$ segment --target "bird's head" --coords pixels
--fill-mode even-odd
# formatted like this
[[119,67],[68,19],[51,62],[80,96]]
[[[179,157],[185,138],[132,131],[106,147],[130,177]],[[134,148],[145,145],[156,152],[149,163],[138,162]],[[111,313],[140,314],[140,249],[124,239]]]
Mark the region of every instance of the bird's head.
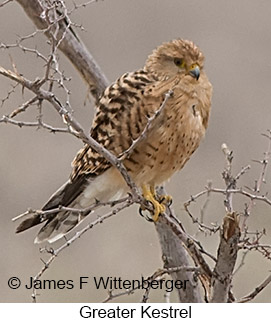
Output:
[[204,60],[204,56],[200,50],[193,42],[186,40],[181,39],[177,39],[167,43],[164,43],[152,52],[152,53],[148,58],[145,65],[145,68],[152,73],[156,74],[158,77],[165,78],[185,75],[189,75],[196,80],[198,80],[200,76],[200,73],[203,67]]

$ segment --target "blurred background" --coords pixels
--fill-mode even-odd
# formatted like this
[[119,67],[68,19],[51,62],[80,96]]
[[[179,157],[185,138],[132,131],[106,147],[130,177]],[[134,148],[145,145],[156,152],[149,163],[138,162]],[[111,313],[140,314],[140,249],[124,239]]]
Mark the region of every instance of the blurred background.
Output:
[[[251,164],[251,171],[241,178],[240,185],[253,187],[255,180],[259,178],[261,166],[252,160],[262,159],[269,141],[261,135],[271,128],[271,84],[270,80],[271,66],[271,2],[267,0],[241,0],[237,1],[193,0],[148,1],[106,0],[97,2],[75,11],[71,16],[72,21],[85,27],[85,32],[76,30],[111,82],[125,72],[134,70],[143,66],[146,58],[154,48],[164,42],[178,37],[193,40],[202,49],[206,58],[205,69],[214,89],[211,117],[206,137],[197,151],[182,171],[174,176],[165,188],[173,197],[175,214],[182,220],[187,231],[192,234],[197,234],[197,226],[192,224],[183,208],[183,204],[191,195],[202,191],[210,179],[216,187],[224,187],[221,175],[224,165],[224,157],[221,151],[221,144],[225,142],[234,153],[233,169],[237,174],[242,167]],[[18,235],[14,234],[16,225],[10,219],[30,208],[40,208],[54,191],[67,180],[71,170],[70,162],[82,145],[79,140],[66,134],[54,134],[33,128],[18,128],[11,125],[0,124],[0,186],[1,224],[0,229],[1,259],[0,302],[31,302],[31,291],[21,288],[11,291],[7,285],[8,277],[17,276],[26,284],[31,276],[36,275],[43,265],[40,258],[47,260],[49,255],[39,253],[39,246],[32,244],[38,227]],[[124,279],[138,279],[149,276],[158,268],[163,266],[158,238],[154,226],[138,215],[138,207],[131,207],[88,232],[62,253],[44,275],[44,279],[71,279],[77,282],[80,276],[97,277],[120,277]],[[87,87],[65,57],[60,53],[60,70],[72,79],[66,84],[71,92],[70,101],[77,119],[88,131],[93,115],[93,103],[87,100]],[[239,298],[249,293],[265,279],[270,269],[270,262],[254,250],[246,257],[246,263],[234,277],[233,283],[235,296]],[[18,4],[13,2],[0,9],[0,43],[15,44],[19,37],[35,32],[35,27]],[[11,57],[21,74],[30,79],[43,75],[43,62],[34,55],[16,48],[0,51],[0,65],[12,70]],[[76,289],[39,291],[38,302],[101,302],[108,294],[103,290],[96,290],[92,284],[82,290]],[[271,210],[266,205],[257,203],[247,223],[251,232],[266,228],[267,234],[263,241],[270,244]],[[205,213],[205,223],[209,225],[213,222],[221,223],[224,215],[223,196],[212,195]],[[32,96],[26,91],[21,91],[18,86],[0,108],[0,116],[8,114]],[[50,49],[46,39],[41,33],[23,43],[27,47],[36,48],[46,56]],[[210,253],[216,254],[219,239],[218,235],[210,237],[203,234],[196,235]],[[61,125],[61,121],[51,106],[44,106],[44,121],[53,125]],[[0,99],[4,100],[12,89],[12,82],[0,76]],[[255,298],[255,302],[271,302],[271,285]],[[138,302],[144,293],[138,292],[132,295],[116,299],[115,302]],[[18,120],[35,121],[36,108],[32,107],[25,115],[18,116]],[[233,201],[236,211],[243,212],[246,200],[236,196]],[[150,302],[163,302],[163,290],[150,293]],[[197,218],[206,199],[202,198],[191,209]],[[271,191],[271,177],[268,169],[263,192]],[[93,214],[84,223],[97,218]],[[170,300],[178,301],[174,292]],[[65,101],[65,96],[60,93],[59,97]],[[243,256],[240,251],[238,265]],[[71,1],[66,1],[67,5],[71,6]]]

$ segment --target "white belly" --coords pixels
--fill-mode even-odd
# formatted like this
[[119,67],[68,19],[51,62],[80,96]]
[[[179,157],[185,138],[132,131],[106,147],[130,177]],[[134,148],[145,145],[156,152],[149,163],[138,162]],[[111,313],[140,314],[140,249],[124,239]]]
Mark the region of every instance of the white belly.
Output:
[[111,168],[100,175],[97,178],[90,182],[81,195],[79,200],[77,201],[81,208],[85,208],[93,204],[98,200],[104,202],[116,200],[122,197],[127,193],[128,189],[126,184],[122,177],[117,169]]

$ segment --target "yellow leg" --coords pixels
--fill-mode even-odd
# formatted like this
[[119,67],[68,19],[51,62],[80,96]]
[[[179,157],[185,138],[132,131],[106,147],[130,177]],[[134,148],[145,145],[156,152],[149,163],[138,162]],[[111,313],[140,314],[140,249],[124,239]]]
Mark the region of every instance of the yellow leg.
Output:
[[165,205],[156,200],[156,195],[155,190],[153,186],[148,187],[146,184],[142,185],[142,189],[143,195],[145,199],[153,204],[154,209],[154,213],[152,217],[152,219],[154,222],[158,221],[159,215],[165,212],[166,208]]

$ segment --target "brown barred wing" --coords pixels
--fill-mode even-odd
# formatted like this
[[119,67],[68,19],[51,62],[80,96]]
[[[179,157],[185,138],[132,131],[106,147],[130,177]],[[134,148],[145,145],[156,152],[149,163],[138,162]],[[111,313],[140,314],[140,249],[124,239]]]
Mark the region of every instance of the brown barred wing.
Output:
[[[104,93],[100,100],[93,123],[91,130],[91,136],[98,142],[110,151],[116,156],[120,156],[123,152],[129,148],[134,140],[141,134],[147,122],[147,116],[160,105],[156,107],[149,103],[151,96],[151,88],[155,86],[156,79],[152,76],[151,79],[145,70],[140,70],[132,73],[126,73],[104,91]],[[71,176],[72,180],[83,173],[86,174],[99,175],[111,166],[107,161],[94,150],[86,145],[78,152],[73,162],[73,170]]]

